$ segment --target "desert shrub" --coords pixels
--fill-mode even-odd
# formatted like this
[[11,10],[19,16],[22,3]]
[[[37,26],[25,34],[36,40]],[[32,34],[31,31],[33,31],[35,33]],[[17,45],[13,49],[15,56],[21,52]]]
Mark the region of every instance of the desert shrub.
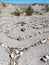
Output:
[[48,7],[48,4],[46,4],[45,7]]
[[26,11],[26,15],[30,16],[31,14],[32,16],[32,11],[28,10]]
[[49,7],[46,7],[45,11],[46,10],[47,13],[49,11]]
[[34,11],[34,9],[33,9],[31,7],[27,8],[27,10],[25,12],[27,16],[31,16]]
[[31,5],[35,6],[37,4],[35,3]]
[[10,14],[12,14],[16,16],[20,16],[21,13],[19,11],[15,11]]
[[44,6],[46,4],[37,4],[40,6]]
[[40,12],[36,11],[35,10],[35,14],[38,14]]
[[4,3],[1,4],[3,5],[1,6],[6,7],[6,4]]
[[40,15],[42,15],[41,11],[39,14]]
[[44,8],[42,8],[42,12],[43,11],[49,12],[49,6],[47,5],[46,4]]
[[42,13],[37,11],[35,11],[35,15],[36,14],[42,15]]
[[41,4],[43,3],[37,5],[41,6],[44,6],[46,4]]
[[43,6],[44,6],[44,4],[40,4]]

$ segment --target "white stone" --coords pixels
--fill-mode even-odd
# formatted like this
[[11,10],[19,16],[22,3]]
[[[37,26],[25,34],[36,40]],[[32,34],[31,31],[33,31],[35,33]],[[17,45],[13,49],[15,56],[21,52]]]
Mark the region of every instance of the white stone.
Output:
[[5,49],[6,48],[9,46],[5,45]]
[[46,55],[46,58],[49,59],[49,55]]
[[43,59],[46,63],[48,60],[47,58],[43,58]]
[[21,50],[25,49],[23,48],[25,47],[21,47]]
[[23,52],[20,52],[20,55],[23,55]]
[[0,46],[5,47],[5,45],[3,44]]
[[0,46],[7,48],[7,45],[3,44]]
[[24,13],[23,11],[23,15],[26,15],[25,11]]
[[11,57],[14,58],[14,53],[11,53]]
[[19,50],[16,50],[17,55],[19,52]]
[[46,42],[47,40],[46,38],[45,40],[41,40],[41,42],[42,44]]

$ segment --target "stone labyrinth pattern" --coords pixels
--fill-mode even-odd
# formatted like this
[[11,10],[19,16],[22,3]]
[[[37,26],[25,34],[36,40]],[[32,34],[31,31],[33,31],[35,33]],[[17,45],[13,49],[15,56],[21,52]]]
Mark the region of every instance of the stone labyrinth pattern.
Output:
[[[10,22],[9,22],[9,20],[12,20],[13,18],[15,19],[13,16],[11,19],[8,20],[8,17],[7,18],[5,17],[5,19],[2,19],[2,20],[5,20],[4,23],[0,22],[0,35],[1,35],[1,37],[0,38],[3,44],[7,45],[11,49],[12,48],[12,52],[14,52],[14,54],[17,49],[14,49],[14,48],[18,48],[18,50],[20,52],[23,51],[23,52],[26,51],[27,54],[27,52],[31,47],[36,47],[37,46],[38,47],[38,45],[40,46],[39,44],[40,44],[40,40],[48,38],[49,36],[48,35],[49,35],[49,20],[48,17],[31,17],[29,19],[26,17],[27,21],[25,21],[25,19],[23,17],[22,20],[19,20],[19,18],[17,18],[18,19],[18,21],[15,22],[14,20]],[[13,65],[17,65],[18,64],[19,65],[19,62],[15,61],[16,62],[16,64],[15,63],[13,64],[13,59],[12,60],[7,60],[8,63],[8,65],[10,61],[12,61],[12,63],[10,65],[14,64]],[[8,52],[6,51],[6,48],[5,49],[4,48],[2,48],[2,51],[4,49],[6,51],[7,54]],[[19,54],[21,53],[18,53],[19,56],[18,57],[20,58],[21,56]],[[2,39],[2,36],[5,36],[5,38]],[[20,50],[23,47],[23,50]],[[18,60],[18,58],[15,59]],[[4,63],[3,65],[5,65]],[[5,38],[7,38],[5,39]],[[12,42],[10,43],[10,42]],[[11,52],[11,50],[10,51]],[[23,51],[23,50],[25,50]],[[4,61],[6,61],[4,60]],[[2,63],[1,64],[2,65]],[[22,63],[22,64],[24,64]],[[22,65],[20,64],[20,65]],[[21,18],[20,19],[21,19]],[[23,19],[24,19],[24,20]],[[7,40],[8,40],[8,41]],[[32,48],[33,49],[33,48]],[[27,50],[27,51],[26,50]],[[48,52],[47,52],[48,53]],[[9,55],[8,55],[9,56]],[[16,56],[17,56],[17,55]],[[19,56],[20,56],[20,57]],[[24,59],[25,60],[25,59]],[[21,61],[21,60],[20,60]],[[21,62],[20,63],[21,63]],[[26,64],[27,65],[27,64]],[[28,65],[29,65],[29,64]]]

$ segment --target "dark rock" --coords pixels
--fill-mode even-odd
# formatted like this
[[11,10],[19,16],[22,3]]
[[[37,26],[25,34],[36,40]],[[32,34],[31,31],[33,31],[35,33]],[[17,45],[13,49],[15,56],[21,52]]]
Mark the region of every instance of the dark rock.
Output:
[[25,30],[25,28],[22,28],[21,31],[24,32]]
[[32,36],[29,36],[30,39]]
[[42,59],[44,58],[39,59],[44,62],[46,62]]
[[46,58],[46,56],[42,56],[45,58]]
[[25,39],[19,36],[17,39],[19,41],[23,40]]
[[26,23],[25,22],[21,22],[21,26],[24,26]]
[[33,47],[33,45],[30,46]]
[[47,59],[43,57],[44,58],[39,59],[44,62],[45,62],[49,61]]

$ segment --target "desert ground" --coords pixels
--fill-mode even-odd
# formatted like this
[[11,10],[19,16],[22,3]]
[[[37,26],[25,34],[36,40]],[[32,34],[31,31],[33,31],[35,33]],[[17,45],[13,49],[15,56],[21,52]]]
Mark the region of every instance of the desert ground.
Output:
[[[49,38],[49,10],[47,11],[44,10],[45,7],[49,7],[49,5],[42,5],[36,4],[32,5],[20,5],[8,4],[0,3],[0,42],[2,42],[4,44],[9,46],[10,47],[14,47],[18,48],[25,47],[23,48],[28,47],[36,43],[37,44],[39,40],[40,40],[44,39]],[[40,61],[40,58],[44,55],[45,55],[49,54],[49,41],[48,41],[44,44],[40,44],[34,47],[29,49],[25,52],[24,51],[23,55],[20,56],[18,60],[18,65],[49,65],[49,59],[48,62],[44,62]],[[0,65],[9,65],[10,60],[9,57],[8,50],[7,52],[5,48],[0,46]],[[30,8],[33,8],[35,12],[30,16],[27,16],[24,11],[24,10],[28,8],[30,6],[32,7]],[[19,10],[21,12],[21,15],[19,16],[15,16],[14,14],[10,14],[16,10]],[[22,13],[23,12],[23,15]],[[25,30],[22,30],[23,29]]]

